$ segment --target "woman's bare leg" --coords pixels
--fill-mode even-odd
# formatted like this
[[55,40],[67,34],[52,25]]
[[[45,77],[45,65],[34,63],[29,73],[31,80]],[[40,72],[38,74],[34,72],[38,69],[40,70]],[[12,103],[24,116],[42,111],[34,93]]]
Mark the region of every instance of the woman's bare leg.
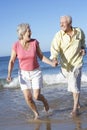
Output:
[[39,92],[42,90],[38,89],[34,90],[36,89],[33,90],[34,96],[35,99],[43,102],[45,109],[47,112],[49,109],[49,105],[46,98]]
[[23,90],[23,92],[26,102],[33,112],[34,112],[35,118],[36,120],[39,116],[39,112],[38,114],[37,108],[34,101],[33,101],[32,97],[31,90],[27,89],[25,90]]

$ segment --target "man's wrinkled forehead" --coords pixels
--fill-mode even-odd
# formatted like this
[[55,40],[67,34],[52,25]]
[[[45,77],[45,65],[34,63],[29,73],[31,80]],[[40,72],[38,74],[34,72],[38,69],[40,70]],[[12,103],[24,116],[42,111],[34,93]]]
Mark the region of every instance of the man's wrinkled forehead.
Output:
[[70,16],[61,16],[60,18],[60,22],[63,22],[72,23],[72,17]]

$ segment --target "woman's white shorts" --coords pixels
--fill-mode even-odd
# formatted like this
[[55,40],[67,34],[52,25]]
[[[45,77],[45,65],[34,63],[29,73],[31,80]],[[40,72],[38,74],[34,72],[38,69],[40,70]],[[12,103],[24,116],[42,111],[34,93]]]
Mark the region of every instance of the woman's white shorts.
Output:
[[43,85],[42,73],[39,67],[38,69],[32,70],[34,71],[29,71],[19,70],[18,72],[19,82],[21,89],[21,90],[30,89],[39,89],[44,86]]

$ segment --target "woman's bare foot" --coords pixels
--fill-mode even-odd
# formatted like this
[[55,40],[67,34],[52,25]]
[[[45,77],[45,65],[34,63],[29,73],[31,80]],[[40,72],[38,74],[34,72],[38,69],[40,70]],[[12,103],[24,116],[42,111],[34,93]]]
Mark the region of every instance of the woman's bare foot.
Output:
[[45,111],[47,112],[49,110],[49,106],[47,100],[45,100],[44,107]]
[[35,114],[34,112],[35,116],[34,120],[39,119],[40,118],[38,113],[35,112]]
[[40,119],[40,117],[39,116],[35,116],[34,120]]
[[49,111],[49,106],[47,105],[46,104],[44,108],[46,112]]

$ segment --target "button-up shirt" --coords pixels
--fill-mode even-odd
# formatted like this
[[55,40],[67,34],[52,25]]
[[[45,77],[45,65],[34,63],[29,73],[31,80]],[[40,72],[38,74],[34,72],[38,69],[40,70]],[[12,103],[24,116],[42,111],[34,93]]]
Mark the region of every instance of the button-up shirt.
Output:
[[60,60],[61,66],[62,68],[67,70],[68,71],[72,70],[75,67],[82,66],[83,61],[83,57],[80,52],[81,48],[85,48],[86,44],[85,46],[85,36],[83,32],[80,28],[72,28],[73,30],[73,36],[71,37],[66,33],[62,30],[60,30],[60,31],[56,33],[55,37],[53,39],[51,46],[51,57],[49,58],[53,59],[55,58],[57,59],[60,53]]

